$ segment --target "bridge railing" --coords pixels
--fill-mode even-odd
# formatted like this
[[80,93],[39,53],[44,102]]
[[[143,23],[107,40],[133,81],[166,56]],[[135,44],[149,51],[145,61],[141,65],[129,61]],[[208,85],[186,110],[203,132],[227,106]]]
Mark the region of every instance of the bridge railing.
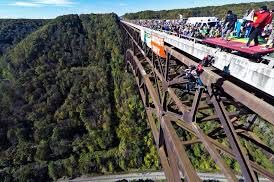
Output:
[[154,30],[130,23],[126,22],[122,22],[136,28],[141,32],[143,31],[158,34],[163,38],[165,43],[175,47],[180,50],[201,60],[205,57],[209,55],[214,57],[213,67],[218,69],[222,71],[228,68],[229,75],[242,81],[274,97],[274,71],[273,66],[274,60],[269,58],[269,56],[264,56],[263,59],[267,59],[270,61],[259,60],[259,61],[255,58],[244,57],[239,54],[230,53],[217,47],[217,48],[209,46],[203,43],[203,40],[191,37],[183,36],[185,38],[181,38],[174,36],[172,32],[167,33]]
[[184,35],[180,33],[172,32],[173,31],[162,30],[160,29],[159,31],[166,33],[170,35],[173,35],[180,38],[183,38],[194,41],[195,42],[201,42],[204,40],[202,39],[201,39],[194,37]]

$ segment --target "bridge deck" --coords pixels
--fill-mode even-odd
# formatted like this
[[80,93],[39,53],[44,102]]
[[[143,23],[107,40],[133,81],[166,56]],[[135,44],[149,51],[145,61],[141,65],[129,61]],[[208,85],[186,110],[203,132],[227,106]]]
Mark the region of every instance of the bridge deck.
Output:
[[[170,34],[154,30],[137,25],[124,21],[122,22],[135,29],[140,35],[142,41],[149,46],[152,40],[145,36],[156,34],[163,38],[165,43],[172,46],[201,60],[206,56],[210,55],[214,56],[215,60],[212,66],[220,70],[223,70],[229,67],[229,74],[245,83],[250,85],[257,89],[274,97],[274,71],[272,63],[268,65],[261,62],[259,63],[246,57],[241,56],[237,54],[232,54],[228,52],[224,51],[212,46],[207,45],[203,42],[186,38],[180,38]],[[266,50],[260,49],[256,49],[256,47],[245,49],[241,49],[241,44],[243,47],[244,43],[244,42],[236,46],[236,49],[240,49],[240,51],[251,54],[255,54],[255,50],[260,50],[259,56],[264,53],[273,52],[274,49]],[[229,44],[233,44],[230,41]]]

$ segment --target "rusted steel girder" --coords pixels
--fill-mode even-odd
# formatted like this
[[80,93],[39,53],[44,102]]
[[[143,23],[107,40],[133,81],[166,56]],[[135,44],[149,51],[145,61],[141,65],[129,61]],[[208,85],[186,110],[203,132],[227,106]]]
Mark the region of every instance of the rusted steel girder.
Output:
[[[148,95],[147,90],[144,84],[140,84],[143,83],[142,80],[139,80],[143,77],[139,77],[139,73],[137,69],[137,65],[132,62],[130,62],[130,66],[133,71],[139,90],[142,100],[145,106],[146,111],[150,127],[151,128],[154,139],[158,139],[160,135],[158,130],[152,113],[151,110],[147,109],[148,103]],[[155,140],[158,152],[160,159],[162,165],[166,176],[169,181],[176,181],[173,175],[173,170],[172,170],[168,161],[164,146],[159,147],[159,140]],[[131,59],[131,58],[126,57],[126,60]]]
[[[272,181],[274,181],[274,174],[260,166],[254,162],[250,161],[251,167],[252,165],[253,170],[265,177],[271,180]],[[231,149],[221,144],[217,141],[207,136],[207,137],[217,149],[222,151],[231,156],[232,158],[236,159],[235,154]],[[195,132],[189,124],[185,123],[181,120],[180,121],[180,117],[176,117],[169,115],[169,116],[173,118],[172,121],[173,119],[176,123],[177,124],[188,131],[194,135],[196,135]]]
[[[274,107],[268,103],[257,97],[248,92],[234,84],[222,78],[222,77],[211,71],[211,68],[204,68],[204,71],[200,77],[203,83],[207,86],[211,86],[212,84],[216,84],[225,92],[239,102],[250,109],[254,112],[261,116],[264,119],[273,125],[274,125]],[[182,54],[175,50],[170,47],[166,46],[166,51],[176,58],[184,64],[188,66],[193,65],[197,66],[199,64],[194,61],[188,58]]]
[[[147,75],[141,64],[139,63],[137,57],[133,56],[133,51],[128,51],[132,56],[135,62],[130,64],[137,66],[140,73],[143,77],[144,81],[146,84],[152,99],[155,107],[157,111],[158,117],[160,116],[161,122],[161,127],[164,131],[165,135],[165,140],[167,144],[168,151],[172,164],[171,168],[173,169],[173,177],[178,180],[178,168],[174,164],[174,155],[178,157],[177,159],[181,168],[185,171],[185,176],[188,181],[194,181],[198,180],[198,175],[193,173],[193,168],[190,162],[182,145],[179,144],[180,141],[178,137],[176,137],[176,133],[170,123],[169,118],[165,116],[161,118],[162,113],[159,105],[160,105],[156,92],[150,81],[147,79]],[[224,162],[221,158],[219,154],[213,146],[211,146],[211,143],[207,141],[204,134],[199,130],[198,126],[194,125],[193,126],[197,134],[202,140],[211,155],[227,177],[229,181],[237,181],[236,177]],[[192,110],[192,114],[191,118],[193,119],[196,111]],[[135,75],[137,71],[136,68],[133,68]],[[198,104],[192,108],[197,109]],[[198,97],[202,96],[199,92]],[[174,154],[171,154],[173,150]],[[139,82],[137,79],[137,83]],[[172,148],[171,145],[169,145],[172,144]]]
[[[165,115],[167,116],[179,126],[183,128],[195,136],[199,138],[191,125],[191,124],[184,121],[181,116],[171,112],[166,112]],[[209,137],[210,136],[205,136],[214,146],[217,149],[229,155],[234,159],[236,159],[235,154],[232,150],[215,140]],[[253,170],[272,181],[274,181],[274,174],[273,174],[269,171],[268,171],[254,162],[250,161],[251,166]],[[194,143],[198,142],[198,140],[192,141],[192,140],[190,141],[185,141],[181,142],[184,144],[185,142],[188,146],[188,143]],[[200,138],[199,140],[202,142],[203,142]],[[149,109],[152,110],[154,109]]]
[[[130,63],[136,77],[138,84],[140,81],[140,74],[142,78],[148,91],[150,97],[157,111],[157,116],[161,123],[161,127],[163,130],[165,142],[168,142],[165,147],[168,151],[168,157],[170,166],[165,166],[164,169],[171,167],[173,175],[174,176],[168,180],[173,181],[178,181],[180,177],[179,175],[178,166],[179,165],[183,170],[184,175],[187,181],[200,181],[200,180],[191,163],[182,145],[178,145],[180,141],[175,131],[172,127],[170,121],[166,117],[162,115],[163,111],[159,99],[155,90],[145,71],[136,56],[134,56],[133,51],[128,50],[127,53],[132,56],[131,62]],[[158,131],[157,137],[161,138]],[[155,137],[155,141],[159,141],[159,139]],[[155,130],[154,128],[154,133],[156,133]],[[126,58],[129,59],[131,58]]]
[[[230,94],[233,90],[245,93],[247,92],[230,82],[226,81],[218,75],[212,72],[210,68],[206,68],[201,78],[206,87],[206,90],[202,87],[194,92],[190,91],[186,92],[179,89],[188,84],[187,80],[181,77],[180,71],[182,66],[197,65],[197,63],[171,48],[167,52],[167,56],[166,60],[161,59],[146,47],[140,40],[139,32],[125,25],[121,24],[126,38],[127,46],[126,59],[130,64],[136,79],[143,102],[147,112],[148,118],[164,170],[167,177],[168,181],[179,181],[179,170],[183,173],[187,181],[200,181],[190,162],[183,146],[179,145],[179,141],[188,145],[201,141],[214,161],[216,162],[229,181],[237,181],[235,175],[224,162],[219,152],[223,151],[239,162],[244,176],[247,181],[257,181],[254,171],[255,171],[271,180],[274,180],[273,174],[249,159],[245,156],[238,138],[238,133],[242,136],[248,137],[247,130],[242,129],[240,134],[239,129],[237,124],[237,116],[249,114],[249,110],[243,112],[240,110],[228,113],[226,110],[226,105],[234,105],[239,108],[241,103],[265,119],[270,119],[271,114],[263,114],[262,110],[251,105],[257,101],[260,104],[267,103],[256,97],[250,94],[243,98],[237,99],[242,93]],[[232,150],[214,140],[205,134],[196,121],[201,122],[206,122],[212,120],[221,121],[221,126],[219,130],[224,130],[231,146]],[[196,136],[196,139],[188,141],[181,141],[171,123],[171,121],[175,121],[180,127]],[[236,100],[232,100],[220,92],[216,92],[216,96],[212,94],[211,89],[221,89]],[[215,109],[216,114],[208,115],[204,114],[204,109]],[[273,112],[273,107],[269,104],[264,107],[267,111]],[[181,91],[183,95],[188,96],[188,100],[182,100]],[[250,137],[250,141],[258,145],[259,140],[253,140]],[[176,63],[171,63],[171,57],[176,58]],[[158,119],[158,125],[154,120],[153,114]],[[206,115],[202,117],[197,118],[198,115]],[[274,121],[268,120],[272,125]],[[245,100],[250,97],[251,101]],[[253,121],[248,128],[254,123],[254,118]],[[170,48],[166,46],[166,51]],[[266,149],[270,152],[270,149]]]
[[208,90],[217,114],[219,117],[227,137],[232,148],[241,167],[241,169],[245,178],[245,180],[250,181],[250,182],[257,181],[255,174],[251,168],[251,167],[245,153],[244,153],[232,123],[231,122],[223,103],[222,102],[215,94],[212,88],[213,87],[208,87]]
[[[183,147],[178,143],[180,142],[179,138],[175,136],[176,133],[172,126],[168,124],[169,122],[167,117],[161,119],[161,125],[164,131],[165,135],[165,137],[171,136],[170,141],[169,139],[168,141],[166,137],[166,144],[167,142],[168,152],[170,155],[173,167],[172,167],[174,176],[178,181],[178,175],[176,166],[174,166],[174,156],[172,156],[172,150],[178,158],[180,167],[185,171],[185,176],[188,181],[196,181],[195,179],[196,177],[198,181],[198,175],[193,173],[193,168],[189,160]],[[142,74],[144,81],[147,85],[147,87],[150,93],[155,107],[157,111],[158,117],[162,115],[162,113],[160,108],[161,107],[156,104],[160,105],[159,100],[155,97],[157,97],[152,85],[148,79],[147,81],[147,75],[141,64],[138,61],[137,57],[134,56],[132,51],[127,51],[132,54],[133,58],[135,61],[135,63],[131,63],[139,68],[141,74]],[[203,138],[203,139],[207,149],[212,155],[214,159],[220,166],[226,176],[228,177],[229,181],[237,181],[236,177],[235,176],[232,172],[226,165],[220,157],[219,154],[204,137],[200,137]],[[197,131],[198,135],[203,136],[204,136],[196,126]],[[194,112],[196,111],[192,111],[192,118],[193,118],[195,114]],[[173,147],[169,146],[171,142],[173,145]],[[134,68],[135,72],[136,74],[136,68],[135,70]],[[200,95],[202,94],[197,94]]]
[[[233,132],[230,132],[232,129],[227,127],[231,125],[226,125],[225,128],[226,133],[230,140],[232,146],[237,155],[237,158],[239,162],[245,177],[247,181],[257,181],[254,172],[252,171],[250,166],[245,156],[240,148],[240,145]],[[197,103],[202,92],[199,92],[198,97],[195,97],[194,99],[192,108],[190,112],[188,112],[187,108],[184,106],[171,88],[168,88],[168,91],[176,103],[183,114],[184,119],[189,121],[192,122],[194,121],[194,118],[198,108],[198,104]],[[204,143],[209,152],[214,159],[216,163],[218,163],[221,168],[226,175],[227,175],[228,179],[231,179],[236,180],[236,177],[232,175],[232,173],[220,158],[220,157],[212,148],[209,143],[205,140],[204,139]],[[158,72],[156,68],[154,68],[153,71],[156,72],[162,82],[167,81],[161,76],[162,74]],[[219,115],[220,111],[218,108],[218,114],[221,119],[222,122],[224,118],[226,118],[221,115]],[[153,63],[152,63],[147,59],[149,63],[153,66]],[[218,103],[215,99],[214,102],[215,103],[219,104]],[[199,134],[200,137],[204,135],[201,134],[201,135]],[[223,125],[226,124],[224,121]],[[196,130],[197,132],[200,130]]]

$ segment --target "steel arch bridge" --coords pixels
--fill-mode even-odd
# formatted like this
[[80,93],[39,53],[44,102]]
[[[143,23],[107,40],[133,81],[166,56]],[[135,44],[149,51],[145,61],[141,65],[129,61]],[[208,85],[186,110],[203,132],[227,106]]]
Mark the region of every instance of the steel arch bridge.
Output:
[[[123,35],[123,46],[127,67],[133,72],[142,99],[157,148],[162,166],[168,181],[181,181],[181,173],[186,181],[201,181],[196,172],[186,151],[187,146],[199,143],[203,145],[207,152],[216,163],[228,181],[238,181],[235,173],[225,162],[222,156],[224,154],[238,161],[241,170],[241,174],[247,182],[258,181],[258,176],[262,176],[274,182],[274,172],[264,168],[252,160],[249,154],[241,144],[241,140],[245,140],[251,143],[262,151],[274,163],[273,157],[274,151],[256,137],[253,131],[255,121],[259,118],[261,122],[265,122],[273,126],[274,124],[274,106],[271,100],[267,101],[258,97],[223,77],[222,74],[217,74],[211,67],[205,68],[203,72],[200,76],[203,85],[191,90],[185,88],[189,83],[182,73],[191,65],[197,66],[198,63],[173,47],[165,45],[166,59],[159,57],[145,44],[141,40],[139,30],[122,22],[120,23]],[[205,133],[201,127],[201,123],[211,122],[219,126],[209,133]],[[180,128],[192,136],[191,140],[182,140],[175,129]],[[227,145],[222,144],[219,139],[227,140]],[[241,121],[244,117],[246,121],[243,124]],[[228,110],[233,107],[233,111]],[[208,113],[209,109],[212,113]]]

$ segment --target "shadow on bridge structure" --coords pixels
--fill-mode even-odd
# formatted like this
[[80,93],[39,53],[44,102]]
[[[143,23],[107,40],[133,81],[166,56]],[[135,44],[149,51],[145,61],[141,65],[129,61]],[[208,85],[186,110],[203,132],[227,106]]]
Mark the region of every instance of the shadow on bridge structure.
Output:
[[[273,158],[274,151],[257,137],[253,131],[256,122],[265,122],[273,126],[274,124],[274,106],[270,103],[258,97],[214,72],[214,68],[210,67],[205,68],[200,77],[203,84],[190,88],[190,81],[185,76],[185,71],[191,65],[197,66],[198,62],[183,53],[168,45],[165,45],[166,58],[162,58],[158,56],[145,44],[141,40],[139,30],[121,22],[125,60],[127,64],[127,69],[133,72],[144,105],[148,120],[158,150],[160,161],[168,181],[181,181],[180,173],[184,175],[184,180],[193,182],[201,180],[197,174],[197,171],[192,164],[187,151],[188,147],[199,143],[204,147],[205,151],[216,163],[220,170],[226,177],[228,181],[238,181],[235,173],[227,164],[224,160],[224,155],[237,161],[241,170],[241,174],[245,180],[249,182],[258,181],[259,176],[264,177],[274,182],[274,176],[273,171],[266,169],[253,160],[248,150],[245,149],[241,141],[247,141],[260,150],[273,162]],[[206,133],[202,127],[207,121],[216,127],[211,131]],[[181,133],[186,133],[192,137],[187,139],[187,138]]]

